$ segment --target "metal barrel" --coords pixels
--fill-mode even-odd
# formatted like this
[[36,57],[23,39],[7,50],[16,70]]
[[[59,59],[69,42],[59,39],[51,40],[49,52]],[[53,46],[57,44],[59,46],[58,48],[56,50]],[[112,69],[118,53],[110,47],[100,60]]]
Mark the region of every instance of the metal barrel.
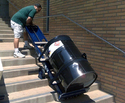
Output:
[[59,35],[52,39],[46,44],[45,49],[44,51],[46,56],[48,56],[50,64],[51,64],[56,74],[56,75],[52,82],[53,82],[58,78],[61,82],[61,83],[64,88],[65,92],[68,92],[84,88],[87,88],[92,85],[92,83],[96,80],[97,76],[97,75],[93,69],[90,65],[90,64],[87,60],[81,53],[75,45],[74,43],[69,36],[65,35]]

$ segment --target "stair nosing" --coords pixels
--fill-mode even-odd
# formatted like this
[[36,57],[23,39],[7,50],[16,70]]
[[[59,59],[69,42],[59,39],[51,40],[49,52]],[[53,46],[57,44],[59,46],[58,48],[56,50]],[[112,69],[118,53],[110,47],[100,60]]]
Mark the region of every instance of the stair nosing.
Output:
[[27,70],[31,69],[29,70],[36,68],[40,68],[38,66],[34,66],[32,67],[28,67],[22,68],[24,67],[20,68],[22,67],[15,69],[11,69],[3,70],[3,73],[5,73],[13,71],[23,70]]
[[17,60],[18,60],[31,59],[35,59],[35,57],[28,55],[27,54],[26,58],[14,58],[13,56],[9,56],[9,59],[7,59],[6,55],[5,57],[1,57],[1,60],[4,61]]
[[10,83],[6,83],[6,86],[10,86],[20,84],[29,83],[39,81],[43,82],[38,78],[36,79],[34,79],[22,81]]
[[11,101],[9,102],[14,102],[14,103],[18,101],[19,103],[19,101],[23,101],[31,98],[36,98],[40,96],[40,97],[46,95],[50,95],[51,97],[51,94],[49,93],[54,92],[56,91],[50,91],[52,92],[41,93],[29,96],[16,99],[9,100]]
[[106,98],[104,99],[109,98],[111,98],[113,96],[110,94],[108,94],[97,98],[95,98],[92,100],[99,101],[101,101],[99,100]]

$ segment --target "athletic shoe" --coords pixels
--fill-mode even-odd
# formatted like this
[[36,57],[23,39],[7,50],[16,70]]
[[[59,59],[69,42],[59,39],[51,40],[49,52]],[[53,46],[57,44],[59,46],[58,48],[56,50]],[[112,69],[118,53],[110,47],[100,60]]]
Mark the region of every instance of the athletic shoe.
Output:
[[20,58],[25,58],[25,54],[24,56],[19,50],[17,53],[15,51],[14,56],[15,58],[22,57]]

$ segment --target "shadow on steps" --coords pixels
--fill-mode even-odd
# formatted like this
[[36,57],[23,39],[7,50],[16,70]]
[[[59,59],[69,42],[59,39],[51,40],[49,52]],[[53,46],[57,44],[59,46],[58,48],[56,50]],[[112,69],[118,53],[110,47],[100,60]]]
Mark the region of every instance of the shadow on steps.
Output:
[[4,81],[4,78],[3,75],[0,81],[0,103],[9,103],[9,100],[8,95]]
[[57,98],[55,94],[55,92],[52,92],[53,97],[55,100],[56,101],[60,103],[96,103],[96,102],[92,100],[89,96],[84,94],[74,97],[61,101],[59,101],[55,98]]

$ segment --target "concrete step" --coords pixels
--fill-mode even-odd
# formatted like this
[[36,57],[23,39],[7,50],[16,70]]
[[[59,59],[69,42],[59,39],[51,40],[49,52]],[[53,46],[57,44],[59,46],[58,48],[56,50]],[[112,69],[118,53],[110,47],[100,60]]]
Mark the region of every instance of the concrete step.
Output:
[[[14,51],[14,46],[13,42],[0,42],[0,53],[5,52],[5,51],[8,52],[12,52],[13,49]],[[34,49],[29,49],[31,50],[27,49],[22,48],[24,47],[24,42],[19,42],[19,48],[21,52],[25,51],[26,50],[32,51]],[[30,45],[33,47],[33,45],[31,43]],[[7,56],[8,56],[8,55],[7,54]]]
[[[0,38],[0,42],[13,42],[14,41],[14,37],[12,38]],[[20,38],[20,42],[23,42],[23,38]]]
[[[6,51],[10,50],[14,50],[14,46],[13,42],[0,42],[0,51],[5,50]],[[24,45],[24,43],[22,42],[21,43],[20,41],[19,46],[21,49]]]
[[10,24],[2,23],[0,24],[0,28],[9,27],[10,27]]
[[[11,50],[7,50],[9,51],[5,50],[0,50],[0,57],[4,57],[13,56],[14,50],[15,49]],[[22,53],[26,55],[35,55],[36,53],[34,49],[28,49],[20,48],[21,52]]]
[[10,24],[2,23],[1,22],[0,26],[3,26],[10,27]]
[[39,69],[40,67],[35,64],[28,64],[30,65],[25,65],[13,66],[3,67],[4,71],[3,70],[3,75],[4,79],[7,78],[11,78],[20,76],[24,76],[34,74],[38,74]]
[[[13,42],[14,40],[14,38],[0,38],[0,42]],[[23,39],[21,37],[20,42],[23,42]]]
[[7,26],[1,26],[0,24],[0,30],[12,30],[11,27]]
[[0,24],[1,23],[9,24],[10,22],[10,20],[0,20]]
[[8,17],[4,18],[0,17],[0,21],[10,21],[10,18]]
[[9,27],[10,27],[10,19],[4,18],[6,19],[1,19],[0,17],[0,30],[2,26],[6,27],[4,26]]
[[0,31],[0,32],[11,31],[12,33],[12,29],[7,30],[9,29],[5,30],[7,29],[3,29],[1,30]]
[[3,67],[10,66],[16,66],[20,65],[33,64],[37,62],[38,61],[34,58],[36,57],[28,56],[30,55],[26,56],[26,58],[14,58],[13,56],[5,57],[1,57],[1,62],[2,60]]
[[58,103],[56,102],[61,103],[113,103],[113,96],[108,94],[104,92],[99,90],[95,90],[90,92],[88,92],[76,97],[67,99],[67,100],[62,101],[58,101],[58,98],[57,94],[53,89],[48,86],[43,86],[45,87],[40,87],[26,90],[18,92],[9,93],[9,95],[8,99],[9,103]]
[[96,91],[88,92],[82,95],[75,98],[67,99],[69,100],[60,101],[56,101],[46,102],[49,103],[114,103],[113,100],[113,96],[104,92],[99,90],[94,90]]
[[0,26],[1,24],[0,28],[2,26],[6,27],[4,26],[9,27],[10,27],[10,21],[0,21]]
[[14,34],[12,33],[8,34],[4,34],[0,33],[0,41],[2,37],[3,38],[14,38]]
[[29,89],[24,91],[20,91],[20,93],[16,92],[14,93],[10,93],[9,96],[9,102],[12,103],[26,103],[27,102],[28,103],[32,103],[30,102],[35,103],[46,103],[53,100],[52,92],[54,94],[55,93],[53,89],[48,86],[44,86],[44,87],[35,88],[33,89]]
[[4,23],[10,23],[10,18],[0,18],[0,24],[1,22]]
[[10,78],[3,78],[3,79],[0,84],[0,91],[1,89],[0,94],[5,94],[5,90],[6,88],[6,92],[9,93],[22,91],[28,89],[40,87],[49,85],[48,84],[48,83],[47,79],[42,79],[42,80],[38,78],[38,74],[36,74],[32,75],[22,76]]
[[3,35],[8,34],[13,34],[13,31],[11,30],[0,30],[0,34],[5,34]]
[[[7,94],[8,93],[10,93],[24,90],[28,89],[33,88],[44,86],[47,86],[48,84],[48,79],[40,79],[38,78],[38,74],[31,74],[33,75],[28,75],[16,77],[10,78],[3,78],[3,79],[0,83],[1,92],[0,90],[1,95],[3,93],[2,90],[5,90],[1,88],[5,88],[6,85]],[[91,92],[95,90],[98,90],[98,85],[99,87],[98,83],[94,83],[90,88],[91,89],[87,92]]]

